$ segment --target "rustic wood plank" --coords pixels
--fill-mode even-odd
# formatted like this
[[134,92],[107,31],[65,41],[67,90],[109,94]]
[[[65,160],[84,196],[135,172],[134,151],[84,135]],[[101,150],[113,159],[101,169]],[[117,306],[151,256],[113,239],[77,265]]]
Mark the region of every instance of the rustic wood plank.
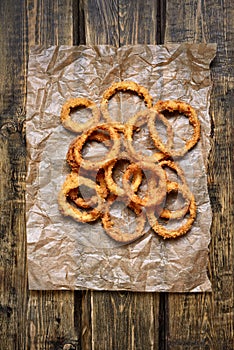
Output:
[[212,65],[212,76],[214,83],[211,99],[211,106],[210,111],[213,121],[213,131],[212,148],[209,159],[208,178],[209,191],[213,213],[213,223],[211,231],[210,258],[209,272],[212,280],[213,294],[195,294],[169,295],[167,308],[169,321],[166,332],[166,349],[190,349],[210,349],[215,350],[224,349],[229,350],[233,349],[233,275],[232,234],[234,230],[233,213],[232,205],[233,201],[233,155],[234,143],[232,133],[234,124],[233,113],[234,102],[233,97],[233,86],[234,82],[233,71],[233,51],[232,47],[234,28],[234,17],[233,6],[231,0],[218,1],[194,1],[186,0],[182,2],[178,0],[173,0],[167,3],[167,10],[165,42],[181,42],[185,41],[202,42],[218,42],[217,56]]
[[149,0],[143,1],[143,0],[132,2],[122,0],[109,2],[96,0],[94,1],[84,1],[85,28],[86,40],[86,44],[108,44],[116,46],[120,46],[130,44],[156,44],[157,28],[156,21],[158,5],[157,2],[153,2]]
[[133,1],[119,0],[119,46],[125,45],[132,44],[130,45],[139,44],[156,44],[158,31],[156,18],[158,21],[157,14],[158,8],[160,2],[156,1],[146,0]]
[[25,209],[24,198],[24,185],[26,169],[25,165],[25,141],[21,133],[22,126],[23,122],[22,118],[17,118],[13,116],[8,117],[1,115],[0,128],[1,171],[0,200],[0,207],[1,223],[0,227],[1,237],[1,248],[0,287],[1,292],[0,301],[0,327],[1,349],[16,349],[15,344],[17,344],[17,349],[23,347],[25,336],[25,324],[26,320],[24,316],[26,311],[27,299],[27,285],[26,270],[25,247],[25,224],[24,213]]
[[[92,349],[92,325],[91,300],[91,296],[92,292],[88,290],[81,293],[82,301],[82,306],[81,311],[82,309],[81,326],[82,332],[81,345],[81,349],[87,350]],[[80,311],[77,307],[76,308],[77,303],[75,303],[75,319],[80,317],[78,315]],[[75,296],[79,296],[80,295],[76,291]]]
[[135,349],[139,350],[144,349],[156,349],[158,342],[158,318],[159,301],[158,294],[149,293],[110,292],[94,292],[92,298],[92,314],[93,340],[94,349],[106,350],[111,349],[121,350],[124,349]]
[[25,139],[23,131],[23,123],[24,117],[21,112],[25,104],[26,96],[26,58],[27,54],[25,25],[26,21],[24,6],[24,0],[16,2],[12,1],[0,1],[0,16],[1,20],[0,29],[0,97],[0,152],[1,156],[0,169],[1,173],[0,184],[0,215],[1,219],[0,228],[1,249],[0,284],[0,329],[1,349],[23,349],[24,345],[26,322],[25,315],[27,303],[27,289],[25,247],[25,224],[24,213],[25,209],[24,196],[24,184],[26,171],[25,154]]
[[111,1],[89,0],[84,0],[80,6],[81,11],[84,13],[85,33],[86,44],[107,44],[117,46],[119,46],[119,36],[118,13],[118,1],[116,0]]
[[0,35],[1,54],[0,77],[1,75],[0,84],[1,97],[0,100],[0,113],[6,115],[16,114],[17,109],[18,107],[22,108],[25,103],[26,97],[26,77],[25,73],[26,65],[26,59],[25,59],[27,50],[26,41],[26,18],[24,8],[24,1],[22,0],[16,3],[13,1],[1,1],[0,6],[0,14],[1,18]]
[[[74,295],[65,291],[40,291],[42,292],[30,291],[30,299],[27,318],[29,331],[26,346],[27,349],[72,349],[81,349],[81,338],[80,321],[81,311],[76,329],[74,322]],[[76,301],[76,308],[81,309],[81,301]]]
[[[103,292],[91,292],[92,349],[156,349],[158,345],[159,323],[158,324],[159,308],[159,294],[153,293]],[[146,7],[143,6],[143,1],[132,2],[131,4],[127,1],[115,1],[109,2],[96,0],[94,1],[84,1],[84,14],[86,41],[87,44],[108,44],[118,46],[126,44],[147,43],[155,44],[156,40],[156,4],[151,2],[151,9],[150,6],[150,1],[146,1]],[[147,29],[147,24],[152,28]]]
[[27,5],[28,17],[28,35],[29,45],[37,45],[42,44],[46,46],[55,45],[73,45],[73,34],[76,29],[73,25],[73,0],[65,0],[67,1],[59,0],[55,1],[45,0],[29,0]]

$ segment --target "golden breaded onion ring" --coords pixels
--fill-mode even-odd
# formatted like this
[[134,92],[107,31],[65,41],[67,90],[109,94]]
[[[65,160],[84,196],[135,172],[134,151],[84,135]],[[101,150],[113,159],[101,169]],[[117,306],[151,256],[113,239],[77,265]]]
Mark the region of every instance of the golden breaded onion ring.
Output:
[[187,153],[190,149],[194,147],[200,138],[200,123],[196,113],[195,109],[188,104],[184,102],[176,100],[167,100],[163,101],[158,101],[152,108],[159,113],[163,113],[164,111],[173,112],[177,112],[184,115],[189,118],[189,122],[193,127],[193,134],[191,138],[187,140],[185,146],[178,150],[175,150],[162,144],[154,124],[154,120],[152,118],[149,122],[149,128],[151,136],[154,141],[155,145],[164,153],[170,154],[172,158],[173,157],[181,157]]
[[[123,176],[123,185],[125,192],[131,201],[140,206],[145,207],[157,206],[163,208],[166,196],[166,178],[165,173],[162,168],[158,163],[146,162],[147,161],[142,161],[137,163],[129,165],[125,172]],[[147,194],[142,198],[139,197],[129,181],[131,173],[135,171],[134,167],[138,167],[145,174],[147,182]]]
[[[164,169],[166,167],[173,170],[176,174],[177,176],[178,174],[179,179],[184,186],[185,184],[188,189],[188,187],[185,176],[183,171],[178,164],[171,160],[161,160],[159,164]],[[165,170],[165,174],[168,180],[168,178]]]
[[[170,156],[170,153],[164,152],[165,150],[163,142],[159,138],[158,142],[160,142],[161,148],[159,148],[157,144],[155,144],[156,148],[164,151],[158,152],[150,156],[148,156],[134,149],[133,143],[133,139],[134,131],[143,125],[149,123],[149,120],[155,120],[156,118],[162,122],[166,126],[167,130],[168,139],[166,144],[168,149],[172,146],[173,142],[173,132],[171,123],[161,114],[152,109],[147,109],[142,111],[141,111],[136,114],[132,117],[131,117],[126,125],[125,130],[125,136],[124,140],[125,146],[128,151],[134,159],[139,161],[144,160],[152,161],[153,162],[158,161],[162,159],[166,156]],[[143,119],[140,121],[141,117]]]
[[122,81],[114,83],[113,83],[108,89],[104,91],[101,103],[101,111],[105,120],[109,123],[114,122],[112,119],[108,110],[108,103],[111,97],[112,97],[119,91],[128,91],[135,92],[139,97],[143,98],[145,103],[148,108],[152,108],[152,98],[147,89],[144,87],[132,81]]
[[[62,123],[65,128],[71,131],[75,132],[80,133],[86,130],[95,124],[99,123],[100,117],[100,111],[96,104],[92,101],[86,98],[72,98],[67,101],[63,105],[61,110],[61,114],[60,118]],[[88,122],[83,123],[79,123],[72,120],[71,115],[71,110],[80,107],[86,107],[91,110],[92,114],[92,118],[87,121]]]
[[67,197],[73,201],[77,206],[81,208],[88,209],[93,208],[97,203],[97,196],[92,196],[92,197],[87,199],[80,196],[78,188],[73,188],[75,189],[72,189],[68,192]]
[[106,199],[110,193],[110,192],[107,185],[105,177],[105,173],[104,168],[100,168],[98,172],[97,173],[96,177],[96,181],[99,186],[99,187],[96,188],[97,192],[101,198]]
[[[155,215],[155,207],[151,207],[147,209],[146,213],[149,223],[154,231],[165,239],[176,238],[185,234],[190,230],[194,221],[196,217],[196,204],[195,199],[193,195],[189,190],[187,194],[190,200],[190,203],[188,211],[189,212],[189,216],[186,220],[186,222],[182,224],[179,228],[175,229],[167,229],[166,227],[159,223],[158,219]],[[180,188],[181,184],[178,184],[179,189]]]
[[92,209],[92,210],[87,212],[85,211],[81,211],[78,207],[74,207],[68,200],[67,201],[70,190],[77,188],[81,185],[85,185],[93,189],[97,190],[97,184],[91,180],[83,177],[79,176],[77,172],[71,172],[66,178],[61,190],[60,191],[58,197],[59,210],[61,211],[64,216],[70,216],[75,220],[79,222],[89,222],[97,220],[101,216],[103,211],[104,203],[103,199],[99,195],[97,202],[97,207]]
[[[77,169],[81,166],[87,170],[97,170],[104,165],[104,164],[117,156],[120,146],[120,137],[118,133],[115,128],[110,125],[106,124],[101,124],[92,128],[85,132],[73,141],[70,146],[67,155],[67,161],[73,170]],[[82,154],[82,150],[85,144],[85,143],[89,141],[89,137],[91,136],[93,132],[97,133],[97,130],[103,130],[109,132],[110,138],[113,143],[109,151],[102,160],[98,161],[92,161],[87,159],[83,159]]]
[[[95,204],[96,206],[98,201],[98,197],[97,195],[93,196],[90,198],[86,198],[80,197],[78,192],[78,188],[74,189],[71,189],[67,195],[78,207],[87,209],[94,208]],[[110,193],[105,180],[105,173],[103,168],[100,168],[96,175],[96,182],[98,186],[96,186],[96,191],[99,196],[103,199],[107,199],[107,198]],[[88,172],[85,176],[89,176]],[[89,174],[92,176],[93,178],[93,174]]]
[[135,233],[130,233],[122,232],[119,228],[115,227],[114,223],[111,218],[110,210],[111,206],[115,201],[115,195],[113,198],[108,201],[107,202],[105,207],[104,214],[102,217],[102,223],[105,230],[108,236],[115,240],[115,241],[123,243],[129,243],[134,241],[138,239],[144,235],[145,234],[144,229],[146,218],[145,213],[142,211],[139,212],[135,207],[130,204],[129,206],[128,206],[130,210],[134,211],[136,215],[136,228],[134,232]]
[[169,181],[168,183],[167,181],[167,193],[175,192],[179,193],[180,192],[185,200],[185,204],[182,208],[174,210],[171,210],[167,208],[164,208],[162,212],[160,213],[160,217],[166,219],[179,219],[185,216],[187,213],[189,209],[190,201],[190,194],[189,196],[190,191],[183,185],[179,184],[176,182]]
[[[86,198],[82,198],[79,194],[78,188],[74,189],[71,189],[68,194],[68,196],[78,207],[87,209],[92,208],[97,204],[97,196],[92,196],[92,197],[88,199]],[[105,176],[104,169],[100,168],[96,176],[96,180],[100,187],[100,190],[99,195],[100,193],[102,198],[106,198],[108,194],[107,191],[108,191],[105,180]],[[110,146],[110,136],[103,133],[95,132],[88,138],[92,141],[103,142],[106,146]],[[90,174],[86,174],[87,177]]]
[[159,216],[166,219],[177,219],[181,218],[186,215],[187,211],[188,212],[190,201],[188,194],[190,191],[188,186],[186,180],[183,170],[180,168],[178,164],[171,160],[163,160],[159,162],[164,171],[166,167],[173,170],[176,174],[178,177],[180,181],[180,187],[178,182],[168,180],[168,176],[165,170],[165,174],[167,179],[167,193],[174,192],[172,191],[180,192],[187,203],[180,209],[178,209],[174,211],[164,208],[163,212]]
[[[113,170],[117,162],[122,160],[126,160],[132,163],[131,159],[126,153],[122,153],[117,157],[113,159],[104,166],[105,174],[105,179],[108,187],[111,192],[117,196],[125,196],[125,192],[124,189],[117,185],[113,178]],[[132,185],[134,189],[136,192],[138,188],[141,183],[142,179],[142,172],[138,165],[134,169],[132,181]]]

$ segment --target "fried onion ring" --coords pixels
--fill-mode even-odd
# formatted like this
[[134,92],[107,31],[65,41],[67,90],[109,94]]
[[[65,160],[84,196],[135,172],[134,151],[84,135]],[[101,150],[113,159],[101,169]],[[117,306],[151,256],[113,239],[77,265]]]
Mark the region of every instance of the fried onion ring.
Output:
[[190,196],[188,190],[185,186],[181,185],[176,182],[170,182],[172,181],[168,182],[167,183],[167,193],[176,192],[180,192],[185,200],[186,201],[184,206],[181,209],[171,210],[164,208],[160,215],[161,218],[170,219],[179,219],[185,216],[187,213],[189,209],[190,201]]
[[146,218],[144,211],[140,211],[133,206],[132,205],[128,205],[129,209],[135,212],[136,216],[136,228],[134,232],[135,233],[130,233],[122,232],[119,228],[115,227],[113,220],[111,218],[110,210],[111,206],[115,201],[114,202],[115,198],[114,196],[113,199],[107,202],[107,204],[105,208],[104,214],[102,218],[102,223],[105,230],[108,236],[109,236],[113,239],[118,242],[125,243],[129,243],[134,241],[138,239],[144,235],[145,234],[144,229]]
[[[141,161],[137,163],[129,165],[123,176],[123,186],[126,194],[127,194],[131,201],[138,205],[145,207],[156,206],[161,206],[161,209],[164,203],[166,195],[166,180],[165,173],[159,164],[155,163]],[[129,181],[132,172],[134,172],[137,167],[142,170],[146,177],[147,183],[147,193],[142,199],[134,192],[138,192],[133,187]]]
[[70,204],[67,199],[69,192],[73,189],[77,188],[81,185],[85,185],[91,188],[96,190],[98,185],[96,183],[89,179],[78,176],[78,172],[71,172],[67,177],[60,191],[58,196],[58,200],[59,208],[63,215],[72,217],[75,220],[79,222],[89,222],[97,220],[103,213],[104,203],[103,199],[99,196],[97,196],[97,207],[88,212],[82,211],[75,207]]
[[151,136],[158,148],[164,153],[170,154],[172,158],[173,157],[180,157],[184,155],[191,149],[194,147],[200,138],[200,123],[195,110],[188,104],[184,102],[176,100],[167,100],[163,101],[158,101],[152,108],[159,113],[163,113],[164,111],[173,112],[177,112],[184,115],[189,118],[189,123],[193,126],[194,130],[193,131],[193,136],[188,140],[186,142],[185,146],[178,150],[175,150],[162,144],[154,124],[154,120],[152,118],[149,122],[149,129],[151,133]]
[[[158,145],[155,141],[154,143],[157,148],[164,151],[158,152],[150,156],[148,156],[134,149],[133,144],[133,137],[134,129],[136,129],[147,123],[148,124],[155,120],[156,118],[162,122],[166,126],[167,130],[168,139],[166,144],[168,149],[172,146],[173,140],[173,132],[171,123],[163,115],[158,113],[152,109],[148,109],[139,112],[132,117],[128,122],[125,128],[125,138],[124,140],[126,148],[133,158],[139,161],[147,159],[149,161],[154,161],[152,162],[158,161],[170,155],[169,153],[165,152],[164,145],[160,139],[158,141]],[[161,148],[157,146],[160,144]],[[142,119],[140,122],[140,117]]]
[[163,218],[172,219],[180,218],[184,216],[187,212],[189,208],[189,205],[190,201],[188,196],[187,193],[190,192],[189,188],[187,184],[185,176],[183,171],[179,166],[178,164],[171,160],[161,160],[160,164],[164,170],[167,167],[175,172],[181,182],[180,187],[178,182],[172,181],[169,180],[166,171],[165,172],[165,173],[167,180],[167,193],[169,193],[173,191],[180,191],[183,197],[186,201],[187,203],[183,208],[173,211],[167,210],[169,209],[164,209],[160,216]]
[[[117,131],[111,125],[105,124],[101,124],[94,127],[85,132],[80,136],[73,141],[70,146],[67,155],[67,161],[73,170],[78,169],[81,165],[85,169],[92,170],[96,170],[103,166],[104,164],[117,156],[120,146],[120,137]],[[91,136],[93,132],[97,133],[97,130],[103,130],[108,132],[113,143],[113,144],[109,151],[105,156],[103,160],[97,161],[92,161],[83,159],[82,154],[82,150],[85,144],[85,143],[89,141],[89,137]]]
[[[179,179],[184,186],[185,184],[188,189],[188,187],[185,176],[183,171],[179,166],[178,164],[171,160],[163,160],[158,164],[164,169],[166,167],[175,171],[176,175],[178,175]],[[169,181],[168,177],[165,170],[166,177],[168,181]]]
[[[64,127],[69,130],[75,132],[80,133],[86,130],[95,124],[99,123],[100,117],[100,111],[96,104],[92,101],[86,98],[72,98],[65,102],[65,103],[62,107],[60,119]],[[92,110],[92,118],[87,121],[88,122],[83,123],[79,123],[72,120],[70,114],[72,109],[78,108],[81,107],[86,107]]]
[[[117,185],[113,178],[112,173],[113,175],[113,170],[117,162],[121,160],[126,160],[132,162],[128,155],[124,153],[121,154],[121,155],[116,158],[112,160],[104,167],[105,171],[105,177],[107,185],[110,191],[117,196],[126,196],[125,193],[124,189]],[[142,172],[138,165],[134,169],[132,181],[132,185],[135,193],[137,190],[142,180]]]
[[93,208],[97,203],[97,196],[92,196],[91,198],[87,199],[84,198],[79,195],[79,189],[77,188],[73,188],[75,189],[72,189],[68,192],[67,197],[69,197],[78,207],[86,209]]
[[113,97],[118,91],[128,91],[135,92],[139,97],[143,98],[145,103],[148,108],[152,108],[152,98],[146,88],[132,81],[122,81],[114,83],[105,91],[104,90],[103,97],[101,103],[101,111],[105,120],[109,123],[113,122],[113,121],[108,110],[108,102],[112,96]]
[[[162,224],[160,224],[156,216],[155,215],[155,207],[148,208],[147,212],[146,213],[149,223],[154,231],[165,239],[176,238],[185,234],[190,230],[194,221],[196,217],[196,204],[195,199],[192,193],[190,191],[186,194],[189,196],[190,201],[189,210],[188,208],[189,216],[188,218],[187,218],[185,223],[177,229],[169,229],[165,228]],[[178,186],[179,186],[180,189],[180,183]]]

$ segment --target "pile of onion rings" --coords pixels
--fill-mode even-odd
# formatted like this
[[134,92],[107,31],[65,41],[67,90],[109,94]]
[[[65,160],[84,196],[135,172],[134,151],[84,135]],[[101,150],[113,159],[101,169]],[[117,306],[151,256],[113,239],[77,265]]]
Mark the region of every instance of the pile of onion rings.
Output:
[[[71,168],[71,172],[67,177],[58,195],[59,208],[62,214],[82,223],[101,221],[106,233],[117,242],[128,243],[136,240],[145,234],[144,230],[147,219],[154,232],[165,239],[178,237],[187,233],[191,228],[196,217],[196,204],[194,196],[187,183],[184,173],[175,160],[180,159],[196,145],[200,138],[200,123],[194,108],[187,103],[176,100],[159,101],[153,105],[153,100],[146,88],[131,81],[123,81],[112,84],[104,93],[99,108],[93,101],[83,98],[74,98],[69,100],[63,105],[61,113],[61,122],[66,129],[79,134],[70,145],[67,154],[67,162]],[[144,102],[146,108],[132,116],[126,123],[119,123],[112,119],[110,111],[108,107],[109,101],[116,93],[125,91],[138,95]],[[182,115],[188,118],[189,123],[193,128],[193,133],[178,150],[173,141],[174,133],[173,126],[169,119],[170,114]],[[123,203],[135,216],[136,226],[133,233],[126,232],[118,227],[114,221],[111,211],[112,206],[119,202]],[[145,124],[147,128],[156,152],[150,155],[145,155],[134,148],[134,136]],[[89,159],[85,154],[84,150],[87,145],[92,145],[93,142],[100,144],[107,150],[101,159]],[[72,109],[87,108],[91,110],[91,118],[85,123],[80,123],[72,120]],[[166,204],[168,196],[173,193],[181,196],[183,204],[179,208],[170,210]],[[161,139],[156,127],[156,121],[162,123],[166,129],[167,137],[166,143]],[[167,228],[168,220],[178,221],[176,228]],[[120,183],[115,178],[114,174],[122,165]],[[176,181],[168,176],[168,170],[176,176]]]

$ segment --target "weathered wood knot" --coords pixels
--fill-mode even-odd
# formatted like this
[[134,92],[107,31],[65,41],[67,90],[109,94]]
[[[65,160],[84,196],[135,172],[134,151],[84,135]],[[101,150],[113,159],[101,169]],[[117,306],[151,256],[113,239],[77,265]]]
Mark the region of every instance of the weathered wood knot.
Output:
[[0,132],[1,136],[8,138],[11,135],[16,133],[20,133],[23,137],[25,136],[26,126],[26,116],[25,112],[22,108],[18,108],[16,111],[16,115],[11,117],[10,116],[6,117],[2,117],[2,122],[0,125]]

